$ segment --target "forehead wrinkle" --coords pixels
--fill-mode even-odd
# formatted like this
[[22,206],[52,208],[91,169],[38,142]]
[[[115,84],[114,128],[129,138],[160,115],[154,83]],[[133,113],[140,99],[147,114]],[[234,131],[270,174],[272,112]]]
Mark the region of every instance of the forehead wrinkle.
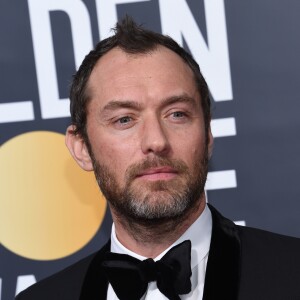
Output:
[[119,109],[122,108],[128,108],[137,110],[141,110],[142,108],[142,104],[135,101],[129,100],[112,100],[103,107],[102,111],[113,110]]

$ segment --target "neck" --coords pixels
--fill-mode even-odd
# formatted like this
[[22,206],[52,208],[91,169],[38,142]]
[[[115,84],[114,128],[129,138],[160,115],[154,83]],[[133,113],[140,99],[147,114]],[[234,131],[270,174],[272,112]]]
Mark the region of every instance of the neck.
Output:
[[128,249],[136,253],[145,257],[152,258],[156,257],[175,242],[195,221],[200,216],[204,209],[206,203],[205,194],[203,193],[196,206],[189,210],[182,216],[175,219],[162,220],[158,223],[152,224],[147,223],[143,224],[142,222],[137,223],[131,220],[127,220],[120,216],[111,208],[113,220],[115,225],[116,235],[120,243]]

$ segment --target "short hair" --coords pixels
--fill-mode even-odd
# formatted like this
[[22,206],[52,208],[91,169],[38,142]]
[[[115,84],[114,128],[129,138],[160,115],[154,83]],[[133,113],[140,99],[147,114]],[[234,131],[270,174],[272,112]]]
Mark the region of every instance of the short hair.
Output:
[[211,118],[209,92],[207,84],[200,70],[199,66],[192,56],[174,40],[168,36],[145,29],[141,26],[137,25],[131,17],[127,16],[122,21],[117,23],[113,35],[99,42],[94,49],[86,56],[77,72],[74,76],[70,91],[70,102],[71,122],[75,127],[74,134],[80,134],[85,141],[89,143],[86,129],[87,113],[87,108],[90,98],[87,88],[87,84],[93,69],[100,58],[115,47],[118,47],[125,52],[129,54],[145,54],[150,52],[161,46],[163,46],[178,54],[188,66],[192,69],[196,85],[201,98],[200,100],[204,116],[204,120],[207,140],[208,142],[208,132]]

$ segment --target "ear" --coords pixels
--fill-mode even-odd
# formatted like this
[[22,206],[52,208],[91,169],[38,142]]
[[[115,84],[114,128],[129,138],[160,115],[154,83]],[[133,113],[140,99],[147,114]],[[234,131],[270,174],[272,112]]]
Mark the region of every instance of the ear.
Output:
[[208,155],[209,159],[211,158],[213,150],[214,139],[211,131],[211,127],[209,127],[208,132]]
[[72,156],[81,168],[86,171],[92,171],[93,169],[93,164],[87,147],[86,144],[80,134],[75,134],[75,125],[71,125],[67,128],[65,140],[66,145],[70,152]]

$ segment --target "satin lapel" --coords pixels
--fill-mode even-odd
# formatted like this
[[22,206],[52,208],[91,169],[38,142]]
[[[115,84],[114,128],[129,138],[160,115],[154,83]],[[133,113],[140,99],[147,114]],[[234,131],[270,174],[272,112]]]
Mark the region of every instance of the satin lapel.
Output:
[[106,299],[107,294],[108,282],[102,271],[100,266],[104,255],[106,252],[110,251],[110,240],[95,256],[91,262],[86,274],[81,292],[80,299],[78,300],[101,300]]
[[240,265],[241,247],[237,229],[235,224],[231,221],[225,218],[215,209],[210,205],[209,205],[212,215],[213,223],[211,243],[210,248],[206,272],[203,300],[227,299],[234,300],[238,299],[238,295],[240,272]]

